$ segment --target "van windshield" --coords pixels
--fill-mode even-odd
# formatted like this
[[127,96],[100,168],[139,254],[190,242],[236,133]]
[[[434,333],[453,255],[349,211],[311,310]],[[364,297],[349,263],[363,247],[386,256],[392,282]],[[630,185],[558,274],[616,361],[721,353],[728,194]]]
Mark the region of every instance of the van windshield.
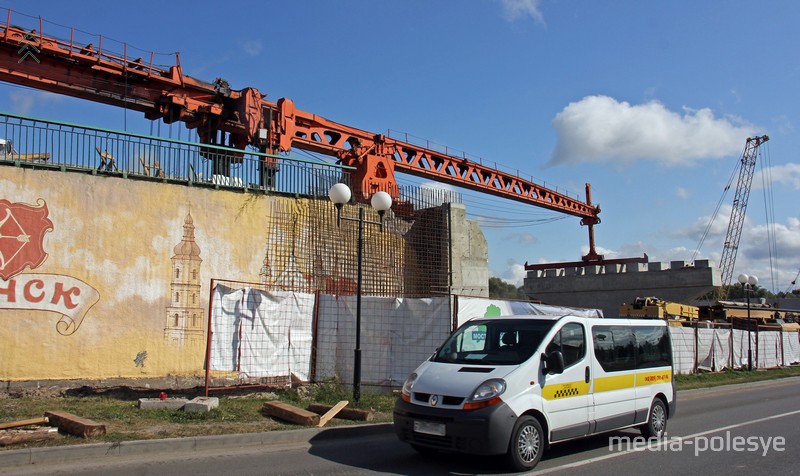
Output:
[[438,362],[464,364],[491,365],[514,365],[519,364],[529,359],[540,345],[544,336],[553,326],[556,321],[550,320],[518,319],[488,319],[468,322],[454,332],[445,342],[433,357],[433,361]]

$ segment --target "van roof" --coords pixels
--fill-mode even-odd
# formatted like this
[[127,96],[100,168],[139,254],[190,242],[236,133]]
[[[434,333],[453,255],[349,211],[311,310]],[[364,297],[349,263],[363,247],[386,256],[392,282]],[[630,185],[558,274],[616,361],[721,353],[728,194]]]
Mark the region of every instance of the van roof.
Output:
[[518,314],[516,315],[485,316],[477,316],[470,319],[471,320],[497,320],[510,319],[525,320],[529,319],[534,320],[558,320],[564,317],[572,316],[573,317],[580,317],[569,314],[561,314],[557,315],[553,314]]
[[470,321],[481,320],[538,320],[555,321],[569,317],[575,318],[591,324],[622,325],[631,325],[655,326],[666,325],[664,320],[655,318],[651,319],[643,318],[611,318],[589,317],[580,316],[572,314],[562,314],[558,315],[552,314],[518,314],[516,315],[488,316],[484,317],[479,316],[469,319]]

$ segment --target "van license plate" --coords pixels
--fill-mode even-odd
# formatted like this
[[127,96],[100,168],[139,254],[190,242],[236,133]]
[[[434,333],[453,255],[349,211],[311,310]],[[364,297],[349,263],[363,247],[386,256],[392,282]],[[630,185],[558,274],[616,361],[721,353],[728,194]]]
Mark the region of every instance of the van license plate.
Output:
[[445,424],[441,423],[422,421],[414,420],[414,431],[420,433],[438,436],[445,436],[446,433],[445,428]]

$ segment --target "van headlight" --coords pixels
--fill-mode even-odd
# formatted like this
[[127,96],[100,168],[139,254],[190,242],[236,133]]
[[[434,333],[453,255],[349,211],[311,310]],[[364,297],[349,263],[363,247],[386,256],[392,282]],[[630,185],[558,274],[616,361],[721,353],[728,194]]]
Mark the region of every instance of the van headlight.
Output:
[[489,379],[478,386],[464,404],[464,409],[475,409],[487,407],[502,402],[500,395],[507,389],[506,382],[502,379]]
[[418,377],[417,373],[411,373],[406,380],[403,385],[402,390],[401,397],[404,401],[409,402],[411,401],[411,389],[415,382]]

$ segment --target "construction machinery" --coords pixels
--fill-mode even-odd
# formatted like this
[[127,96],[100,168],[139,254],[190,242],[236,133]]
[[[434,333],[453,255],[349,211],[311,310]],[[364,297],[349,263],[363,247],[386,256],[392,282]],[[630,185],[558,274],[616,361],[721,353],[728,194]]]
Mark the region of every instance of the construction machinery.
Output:
[[[593,226],[600,223],[600,206],[592,203],[590,184],[585,184],[586,200],[582,201],[514,175],[466,158],[452,155],[377,133],[370,132],[328,120],[316,114],[299,110],[291,99],[282,98],[273,103],[256,88],[232,89],[228,82],[220,78],[211,83],[184,75],[177,52],[174,65],[166,67],[154,65],[154,52],[147,58],[128,56],[128,44],[123,44],[123,53],[113,53],[104,47],[102,35],[96,44],[76,44],[73,28],[68,39],[45,35],[41,17],[37,28],[25,29],[13,24],[9,9],[6,24],[0,26],[0,81],[16,84],[142,112],[150,120],[162,119],[166,123],[183,122],[188,128],[196,130],[201,143],[225,146],[240,150],[251,146],[264,154],[260,180],[264,183],[278,172],[276,155],[296,148],[333,157],[345,165],[356,168],[350,177],[356,200],[365,201],[377,191],[386,191],[395,199],[400,195],[394,172],[400,172],[509,199],[578,217],[589,230],[589,250],[583,261],[603,260],[595,250]],[[214,175],[228,175],[231,163],[241,159],[241,155],[222,157],[208,148],[200,152],[213,161]]]
[[630,304],[622,304],[620,307],[620,317],[627,318],[643,318],[660,319],[669,321],[669,325],[676,326],[680,326],[684,323],[696,322],[699,317],[699,309],[698,307],[664,300],[656,297],[638,297]]
[[747,206],[759,148],[764,143],[770,139],[767,135],[747,138],[745,149],[742,155],[740,169],[728,227],[719,267],[721,274],[721,286],[716,296],[719,301],[727,298],[728,290],[732,283],[732,279],[745,216]]

